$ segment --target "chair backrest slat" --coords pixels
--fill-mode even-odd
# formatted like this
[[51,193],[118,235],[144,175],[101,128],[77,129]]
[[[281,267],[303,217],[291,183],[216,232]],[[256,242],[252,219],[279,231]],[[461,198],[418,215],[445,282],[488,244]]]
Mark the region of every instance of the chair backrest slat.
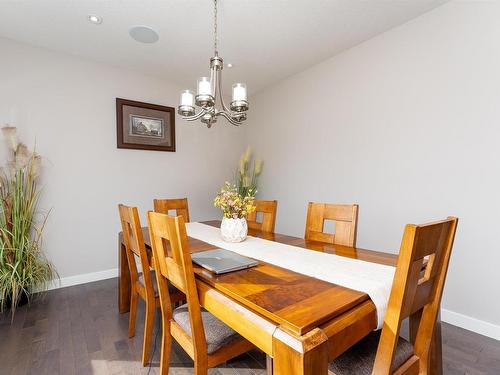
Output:
[[169,215],[169,211],[175,211],[176,215],[174,216],[183,216],[185,222],[190,222],[188,203],[188,198],[179,198],[175,199],[154,199],[154,211],[157,212]]
[[[358,205],[342,205],[318,203],[310,202],[308,206],[305,235],[306,240],[316,241],[354,247],[356,243],[358,212]],[[324,233],[325,220],[330,220],[335,222],[335,233]]]
[[419,358],[421,368],[427,368],[430,346],[434,332],[434,328],[440,304],[457,225],[459,219],[452,217],[442,221],[421,225],[406,225],[402,241],[392,288],[374,366],[373,373],[393,373],[392,365],[402,320],[422,310],[422,316],[417,332],[415,344],[415,353]]
[[[275,200],[255,200],[256,210],[247,216],[247,221],[249,228],[259,230],[265,232],[274,233],[276,217],[277,207],[278,202]],[[257,214],[262,212],[262,221],[260,222],[257,221]]]
[[185,280],[183,276],[184,274],[180,266],[171,258],[166,257],[166,274],[168,274],[168,279],[178,290],[185,291],[187,287]]
[[193,351],[202,356],[206,356],[206,340],[201,315],[201,311],[194,273],[191,257],[189,249],[184,217],[181,215],[175,217],[160,213],[149,211],[148,218],[151,243],[155,261],[158,265],[160,272],[157,271],[157,278],[161,305],[167,316],[172,317],[170,301],[168,294],[168,285],[167,280],[180,290],[185,293],[187,301],[191,330],[191,334],[187,333],[191,338]]

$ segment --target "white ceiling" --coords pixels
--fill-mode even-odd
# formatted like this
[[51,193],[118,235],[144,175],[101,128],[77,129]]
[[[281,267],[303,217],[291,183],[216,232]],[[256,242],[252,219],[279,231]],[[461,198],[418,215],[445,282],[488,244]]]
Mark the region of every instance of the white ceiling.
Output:
[[[212,53],[212,0],[0,0],[0,36],[114,65],[126,67],[166,78],[187,88],[194,88],[197,77],[208,74],[208,63]],[[219,16],[220,54],[226,61],[234,64],[233,68],[224,70],[225,85],[239,81],[246,82],[251,93],[323,60],[442,4],[448,0],[219,0]],[[127,31],[134,25],[147,25],[159,32],[160,40],[154,44],[141,44],[131,39]],[[87,21],[87,14],[97,14],[103,18],[102,25],[93,25]]]

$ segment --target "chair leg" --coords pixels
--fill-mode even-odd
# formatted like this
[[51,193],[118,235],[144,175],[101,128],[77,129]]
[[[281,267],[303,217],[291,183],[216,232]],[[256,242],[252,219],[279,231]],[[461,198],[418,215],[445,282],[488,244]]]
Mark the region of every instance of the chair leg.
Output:
[[168,375],[171,350],[172,339],[170,331],[168,326],[169,322],[162,321],[162,339],[160,357],[160,375]]
[[129,331],[128,333],[130,338],[135,336],[135,324],[137,312],[137,307],[138,295],[135,290],[136,289],[132,288],[131,295],[130,304],[129,327]]
[[268,355],[266,355],[266,374],[268,375],[272,375],[273,373],[273,358]]
[[194,364],[194,375],[207,375],[208,373],[208,369],[206,363],[199,363],[203,361],[196,361],[195,359]]
[[143,349],[142,358],[142,365],[147,367],[149,360],[150,350],[154,327],[155,303],[146,301],[146,313],[144,333]]

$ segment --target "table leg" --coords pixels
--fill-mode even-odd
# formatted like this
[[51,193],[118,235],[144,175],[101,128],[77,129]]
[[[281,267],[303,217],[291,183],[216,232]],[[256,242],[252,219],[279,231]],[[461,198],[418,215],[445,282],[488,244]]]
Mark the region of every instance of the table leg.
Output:
[[[436,321],[436,325],[434,331],[434,335],[431,344],[429,356],[428,371],[430,375],[443,375],[442,354],[442,338],[441,325],[440,314],[439,312]],[[422,310],[420,310],[412,315],[410,318],[410,341],[414,344],[418,330],[419,325],[421,320]]]
[[125,247],[122,241],[122,237],[121,232],[118,239],[118,247],[119,269],[118,292],[118,297],[119,313],[127,313],[130,309],[131,283],[127,257]]
[[328,338],[322,330],[317,328],[299,338],[292,336],[278,328],[273,335],[273,375],[327,375],[328,371],[328,357],[327,346]]

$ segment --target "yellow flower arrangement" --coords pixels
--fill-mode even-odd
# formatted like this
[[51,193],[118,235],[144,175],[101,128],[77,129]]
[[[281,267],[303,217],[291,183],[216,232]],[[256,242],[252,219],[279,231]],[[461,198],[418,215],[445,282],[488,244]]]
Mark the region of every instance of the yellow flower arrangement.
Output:
[[231,218],[235,219],[242,218],[246,218],[251,213],[255,211],[255,200],[254,195],[250,195],[242,196],[239,194],[236,186],[226,182],[224,186],[217,195],[214,200],[214,206],[221,209],[225,218]]

